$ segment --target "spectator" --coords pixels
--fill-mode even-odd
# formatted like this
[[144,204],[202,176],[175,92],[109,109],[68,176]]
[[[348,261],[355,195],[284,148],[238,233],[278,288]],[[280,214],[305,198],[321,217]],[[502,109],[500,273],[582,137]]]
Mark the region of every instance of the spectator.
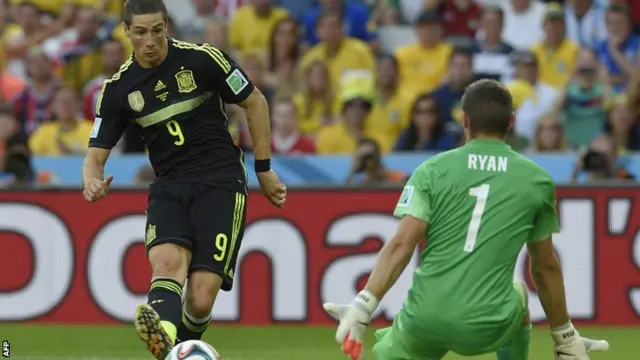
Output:
[[628,104],[625,96],[618,96],[613,106],[609,112],[608,121],[606,124],[606,133],[610,135],[614,142],[618,150],[618,154],[622,155],[630,151],[640,151],[640,126],[634,122],[633,114]]
[[295,70],[301,55],[300,46],[300,42],[301,34],[297,22],[292,19],[288,18],[281,21],[275,26],[270,42],[268,73],[266,79],[266,83],[273,88],[283,92],[292,92],[296,89]]
[[601,42],[607,39],[607,35],[605,21],[605,11],[592,0],[569,0],[565,10],[566,37],[577,43],[582,47],[587,48],[595,48]]
[[246,73],[250,80],[263,94],[270,104],[274,94],[274,89],[268,86],[266,82],[266,66],[264,56],[261,55],[264,53],[250,52],[246,52],[242,58],[242,68]]
[[191,17],[190,21],[179,27],[179,30],[185,41],[197,43],[207,42],[205,38],[209,24],[219,22],[219,16],[216,12],[216,2],[209,0],[192,0],[192,4],[194,5],[195,12],[195,16]]
[[593,52],[589,50],[583,50],[580,55],[574,77],[569,83],[560,99],[560,105],[559,110],[564,114],[564,129],[571,144],[578,147],[587,146],[603,129],[605,122],[605,107],[611,98],[611,90],[607,83],[607,76],[598,72],[597,61]]
[[101,64],[102,74],[88,82],[83,91],[83,113],[85,119],[94,119],[97,102],[102,90],[104,80],[114,75],[123,63],[124,55],[123,49],[120,43],[114,40],[111,40],[104,43],[101,48]]
[[465,49],[456,49],[451,55],[449,61],[449,67],[446,82],[432,93],[439,112],[439,119],[444,122],[445,130],[452,134],[461,135],[462,131],[460,124],[461,118],[461,103],[462,97],[466,88],[474,79],[472,59],[472,53]]
[[322,12],[333,12],[339,14],[341,21],[345,26],[339,29],[344,29],[344,34],[346,37],[355,38],[367,43],[371,44],[373,49],[377,50],[379,48],[377,36],[373,27],[374,23],[370,21],[369,12],[366,6],[362,4],[340,0],[319,0],[319,6],[309,11],[302,19],[304,26],[304,40],[308,46],[315,46],[322,40],[322,36],[318,33],[319,29],[316,25],[320,20]]
[[357,149],[354,155],[351,169],[346,181],[349,184],[356,182],[362,185],[401,184],[405,183],[408,177],[404,172],[390,170],[382,163],[380,146],[375,140],[365,138],[360,141]]
[[333,123],[334,119],[334,115],[338,112],[338,106],[332,86],[329,71],[325,63],[319,60],[311,63],[307,68],[303,76],[303,90],[294,95],[293,100],[296,107],[300,130],[305,136],[314,136],[321,127]]
[[303,137],[299,131],[295,105],[290,99],[278,99],[272,107],[272,119],[273,123],[272,130],[272,153],[282,155],[289,155],[311,153],[315,153],[315,146],[313,142],[307,138]]
[[378,63],[376,81],[376,87],[378,90],[378,97],[373,106],[372,112],[367,120],[367,127],[378,129],[378,132],[389,139],[385,143],[393,144],[404,129],[406,129],[409,123],[410,110],[412,103],[412,97],[410,93],[400,86],[399,81],[398,65],[396,59],[392,56],[388,55],[381,58]]
[[88,147],[88,140],[92,130],[92,126],[91,122],[77,118],[78,105],[77,96],[73,89],[66,87],[62,87],[56,94],[52,106],[52,111],[55,116],[55,121],[43,124],[32,134],[29,140],[29,148],[34,155],[45,156],[54,156],[85,153]]
[[386,149],[390,150],[390,145],[385,143],[386,139],[379,132],[366,128],[366,119],[370,115],[374,98],[374,85],[371,79],[354,76],[350,78],[345,82],[345,86],[341,92],[340,98],[342,106],[340,120],[330,125],[321,128],[318,132],[316,142],[316,149],[318,153],[323,154],[345,155],[354,153],[358,147],[359,141],[363,138],[370,138],[378,143],[383,153]]
[[429,1],[421,0],[387,0],[390,8],[386,11],[390,10],[399,15],[395,15],[402,19],[404,23],[409,24],[415,23],[417,19],[424,11],[429,10],[434,10],[434,6]]
[[607,40],[599,44],[596,49],[600,61],[607,69],[614,92],[618,93],[624,91],[626,85],[631,76],[638,71],[636,64],[640,61],[640,38],[631,34],[631,21],[628,9],[625,5],[611,5],[608,9],[606,15],[606,25],[609,36]]
[[19,126],[16,119],[13,114],[13,108],[8,104],[4,103],[0,103],[0,154],[4,153],[6,149],[13,145],[19,144],[20,145],[26,145],[26,137],[19,132]]
[[565,37],[564,11],[560,5],[556,3],[551,3],[547,5],[544,23],[544,39],[533,46],[532,51],[537,57],[537,61],[540,67],[539,77],[541,81],[554,87],[559,90],[563,88],[570,79],[576,63],[580,48],[578,44]]
[[411,110],[409,127],[400,134],[394,148],[394,151],[447,151],[457,146],[456,141],[454,137],[445,131],[445,123],[440,117],[440,112],[434,97],[430,94],[423,94],[416,99]]
[[247,51],[260,51],[267,52],[269,48],[269,39],[276,24],[283,19],[289,16],[286,10],[272,5],[272,0],[253,0],[251,4],[244,5],[237,10],[232,19],[229,31],[231,46],[241,54]]
[[230,47],[228,35],[228,29],[227,24],[224,20],[216,19],[217,20],[212,20],[205,25],[204,30],[204,42],[209,44],[216,48],[221,50],[231,55],[232,51]]
[[482,39],[477,39],[472,47],[473,57],[474,72],[479,79],[486,78],[504,82],[508,81],[512,75],[513,71],[510,63],[509,58],[514,49],[512,46],[503,41],[502,37],[504,21],[504,15],[502,9],[498,7],[488,7],[483,10],[481,17],[481,27],[483,34]]
[[529,151],[534,153],[557,152],[564,152],[570,149],[567,139],[565,137],[565,133],[556,113],[548,113],[539,120],[537,124],[535,134],[530,146]]
[[415,96],[422,93],[431,91],[440,85],[445,75],[450,55],[453,49],[450,45],[442,41],[442,28],[440,16],[436,12],[428,11],[421,14],[416,21],[415,29],[418,40],[416,44],[404,46],[397,49],[395,55],[398,61],[401,77],[401,85],[407,88]]
[[60,85],[57,79],[54,78],[52,63],[44,52],[37,48],[31,50],[26,59],[26,64],[29,83],[27,87],[22,91],[17,94],[13,101],[14,112],[18,121],[21,133],[29,135],[42,123],[51,120],[50,105],[55,94]]
[[442,3],[442,13],[444,30],[447,37],[460,38],[472,38],[475,36],[478,29],[481,11],[480,6],[476,4],[473,0],[444,0]]
[[559,96],[559,92],[549,85],[539,81],[538,63],[535,55],[528,51],[518,51],[513,53],[513,59],[515,66],[515,79],[506,85],[512,94],[516,116],[515,133],[528,139],[532,139],[534,135],[538,120],[546,113],[554,109],[557,103]]
[[22,79],[7,72],[0,72],[0,102],[4,102],[8,100],[12,99],[25,88],[26,84]]
[[340,89],[341,79],[354,72],[366,72],[373,74],[375,66],[375,59],[369,46],[360,40],[355,38],[344,37],[342,30],[343,26],[341,14],[334,11],[320,13],[317,24],[318,34],[321,42],[310,49],[301,60],[301,69],[304,70],[312,62],[316,60],[322,60],[326,62],[330,72],[333,88]]
[[7,64],[7,72],[18,77],[25,78],[26,74],[26,70],[23,61],[25,55],[31,49],[40,45],[45,39],[47,35],[43,30],[43,25],[37,8],[30,3],[21,3],[17,8],[15,15],[15,24],[10,25],[5,30],[3,36],[4,54]]
[[543,38],[543,33],[541,25],[544,19],[545,7],[541,2],[534,0],[503,0],[504,19],[505,23],[503,31],[503,39],[517,49],[520,50],[530,49],[534,44]]
[[616,145],[612,137],[606,134],[602,134],[594,139],[591,144],[589,150],[579,155],[577,163],[571,177],[571,181],[577,181],[582,173],[587,173],[587,181],[602,181],[621,180],[632,181],[636,179],[625,167],[618,164],[618,159]]
[[21,187],[33,185],[37,183],[37,178],[31,162],[31,155],[28,148],[22,144],[16,144],[8,147],[2,159],[0,167],[0,187]]
[[77,94],[81,94],[86,84],[92,79],[102,74],[100,48],[104,40],[99,37],[98,31],[101,27],[101,19],[100,14],[93,8],[85,7],[79,9],[77,15],[75,25],[75,35],[67,41],[62,41],[61,46],[60,59],[63,64],[63,77],[65,84],[73,89]]

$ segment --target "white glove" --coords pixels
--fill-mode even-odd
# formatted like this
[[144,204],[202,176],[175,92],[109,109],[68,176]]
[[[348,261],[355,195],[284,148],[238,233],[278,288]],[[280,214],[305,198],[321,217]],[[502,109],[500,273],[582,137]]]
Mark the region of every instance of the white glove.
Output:
[[331,303],[327,303],[323,304],[323,308],[333,317],[339,321],[339,325],[335,337],[336,341],[342,345],[342,349],[345,354],[349,355],[352,360],[360,360],[364,359],[363,343],[365,331],[370,322],[372,313],[374,312],[378,304],[376,297],[367,290],[362,290],[349,305],[338,305]]
[[559,328],[552,329],[551,333],[555,344],[555,348],[556,360],[589,360],[588,352],[597,351],[604,351],[608,350],[609,346],[608,342],[601,340],[593,340],[586,338],[582,338],[579,333],[570,322]]

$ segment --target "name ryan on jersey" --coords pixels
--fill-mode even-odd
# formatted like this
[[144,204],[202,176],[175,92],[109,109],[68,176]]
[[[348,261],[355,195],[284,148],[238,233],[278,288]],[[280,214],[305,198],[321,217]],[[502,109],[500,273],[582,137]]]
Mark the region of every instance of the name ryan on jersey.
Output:
[[506,172],[507,170],[508,161],[507,157],[503,156],[484,155],[472,154],[468,154],[468,167],[469,169],[485,171],[500,172]]

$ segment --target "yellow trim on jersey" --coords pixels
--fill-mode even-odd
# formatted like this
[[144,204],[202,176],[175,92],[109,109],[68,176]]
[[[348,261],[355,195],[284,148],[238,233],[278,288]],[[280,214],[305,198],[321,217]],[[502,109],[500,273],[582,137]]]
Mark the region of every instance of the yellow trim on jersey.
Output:
[[193,110],[201,105],[213,96],[213,92],[206,92],[194,98],[176,103],[149,114],[140,118],[134,119],[140,126],[144,128],[160,123],[173,117]]
[[106,79],[103,83],[103,85],[97,101],[96,109],[95,110],[96,116],[100,116],[100,111],[105,89],[108,84],[119,80],[124,72],[128,69],[133,62],[133,54],[123,63],[118,71],[110,78]]
[[224,274],[228,273],[234,253],[235,248],[237,240],[243,224],[243,220],[245,201],[245,195],[240,193],[236,193],[235,201],[235,205],[233,217],[233,221],[231,242],[227,258],[223,272]]
[[181,49],[196,50],[204,52],[210,56],[220,67],[224,71],[225,75],[231,71],[231,65],[222,52],[208,44],[199,45],[182,41],[176,40],[174,39],[172,42],[173,46]]

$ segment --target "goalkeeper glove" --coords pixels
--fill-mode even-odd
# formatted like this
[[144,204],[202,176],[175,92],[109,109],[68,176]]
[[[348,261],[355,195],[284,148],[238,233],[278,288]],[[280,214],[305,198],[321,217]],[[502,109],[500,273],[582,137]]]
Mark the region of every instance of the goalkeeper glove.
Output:
[[371,320],[371,316],[378,305],[378,301],[374,295],[366,290],[362,290],[349,305],[338,305],[331,303],[327,303],[323,304],[323,308],[333,317],[339,321],[339,325],[335,337],[336,341],[342,345],[342,349],[345,354],[349,355],[352,360],[360,360],[364,359],[363,343],[365,331]]
[[555,348],[556,360],[589,360],[588,352],[597,351],[608,351],[609,345],[606,341],[600,340],[593,340],[586,338],[582,338],[579,333],[570,322],[565,325],[551,330],[552,337],[555,344]]

